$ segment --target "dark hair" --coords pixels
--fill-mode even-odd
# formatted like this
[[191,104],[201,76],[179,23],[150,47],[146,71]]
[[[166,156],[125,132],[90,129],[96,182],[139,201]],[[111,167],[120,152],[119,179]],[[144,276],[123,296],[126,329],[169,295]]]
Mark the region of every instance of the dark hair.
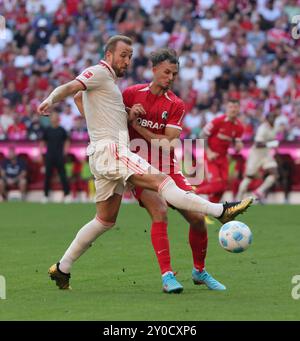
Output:
[[115,49],[118,42],[121,41],[128,45],[132,46],[132,42],[131,38],[128,37],[123,35],[117,35],[110,37],[106,44],[104,48],[104,53],[105,55],[108,51],[113,52],[114,52]]
[[230,102],[231,103],[240,104],[240,101],[236,98],[229,98],[228,100],[228,104]]
[[179,60],[176,51],[172,49],[168,49],[167,48],[163,49],[160,49],[152,53],[151,52],[150,58],[153,66],[155,66],[165,61],[169,61],[172,64],[177,64],[179,67]]

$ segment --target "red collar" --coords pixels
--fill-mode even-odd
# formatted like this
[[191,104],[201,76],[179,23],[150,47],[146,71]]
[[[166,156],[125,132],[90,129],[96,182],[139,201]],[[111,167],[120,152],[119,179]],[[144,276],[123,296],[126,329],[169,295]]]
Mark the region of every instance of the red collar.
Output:
[[115,73],[114,71],[108,63],[103,60],[102,60],[98,63],[101,65],[102,65],[108,69],[112,75],[115,80],[117,78]]

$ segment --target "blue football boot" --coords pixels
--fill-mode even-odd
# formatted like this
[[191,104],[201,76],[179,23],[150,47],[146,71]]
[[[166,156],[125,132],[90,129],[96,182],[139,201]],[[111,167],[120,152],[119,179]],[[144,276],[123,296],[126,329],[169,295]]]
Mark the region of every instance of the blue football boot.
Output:
[[198,269],[193,268],[192,273],[192,279],[195,285],[199,285],[204,284],[211,290],[220,290],[218,291],[226,290],[226,287],[215,279],[205,270],[204,269],[201,273]]
[[168,293],[181,293],[183,290],[183,286],[177,281],[173,272],[169,272],[162,276],[163,288],[163,292]]

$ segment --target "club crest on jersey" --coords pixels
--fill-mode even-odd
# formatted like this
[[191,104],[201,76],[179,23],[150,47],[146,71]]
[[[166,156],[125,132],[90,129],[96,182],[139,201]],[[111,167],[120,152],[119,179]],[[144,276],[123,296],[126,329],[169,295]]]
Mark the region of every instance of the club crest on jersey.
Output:
[[163,111],[162,114],[162,119],[166,120],[168,116],[168,112],[167,111]]
[[83,73],[83,76],[87,79],[91,78],[93,75],[94,74],[90,71],[87,71]]

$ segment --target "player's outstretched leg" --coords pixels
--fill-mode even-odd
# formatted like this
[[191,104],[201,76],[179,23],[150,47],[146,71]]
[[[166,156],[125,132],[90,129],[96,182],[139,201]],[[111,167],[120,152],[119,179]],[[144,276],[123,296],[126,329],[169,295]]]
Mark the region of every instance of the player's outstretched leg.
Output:
[[183,290],[183,286],[177,281],[175,276],[173,272],[168,272],[162,276],[163,290],[163,292],[168,293],[181,293]]
[[204,284],[211,290],[215,290],[220,291],[226,290],[226,287],[215,279],[204,269],[200,272],[200,271],[194,268],[193,267],[192,274],[192,279],[195,285],[199,285]]
[[55,281],[57,286],[60,288],[58,289],[66,290],[70,290],[71,288],[69,281],[70,281],[71,275],[69,274],[63,273],[59,268],[59,263],[56,263],[49,268],[48,273],[51,279]]
[[210,202],[191,192],[187,192],[177,187],[173,179],[161,173],[160,175],[148,174],[143,174],[143,177],[134,174],[130,177],[130,181],[133,185],[152,190],[158,191],[161,196],[170,204],[178,209],[181,209],[191,211],[196,211],[205,215],[209,214],[218,219],[222,224],[234,219],[238,215],[244,212],[251,205],[253,201],[252,197],[247,198],[239,202],[226,203],[222,204],[214,203]]

